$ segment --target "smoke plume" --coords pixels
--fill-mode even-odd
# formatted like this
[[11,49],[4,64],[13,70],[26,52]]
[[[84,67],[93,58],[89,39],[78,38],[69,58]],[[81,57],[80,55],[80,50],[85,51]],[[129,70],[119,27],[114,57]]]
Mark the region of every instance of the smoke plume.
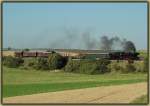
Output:
[[135,52],[136,50],[136,48],[133,42],[132,41],[128,41],[125,39],[121,40],[120,38],[116,36],[111,38],[109,38],[106,36],[102,36],[100,40],[101,40],[100,43],[101,43],[100,46],[101,44],[101,49],[104,50],[121,50],[127,52]]
[[121,39],[117,36],[116,36],[109,38],[109,37],[105,35],[101,37],[98,39],[94,38],[94,37],[89,29],[87,32],[87,30],[84,32],[80,32],[76,30],[65,30],[64,36],[61,36],[57,39],[52,42],[50,42],[50,48],[65,49],[81,49],[92,50],[96,49],[105,50],[121,50],[127,52],[135,52],[136,50],[136,48],[133,42],[131,41],[129,41],[125,39]]

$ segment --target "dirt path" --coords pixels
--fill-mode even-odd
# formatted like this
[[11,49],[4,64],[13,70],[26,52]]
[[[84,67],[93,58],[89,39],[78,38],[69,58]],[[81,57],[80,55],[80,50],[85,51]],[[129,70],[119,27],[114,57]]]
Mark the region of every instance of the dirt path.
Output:
[[136,98],[141,96],[142,95],[147,94],[147,83],[146,83],[142,82],[144,83],[129,84],[112,86],[108,86],[89,88],[73,90],[70,90],[54,92],[44,93],[29,95],[22,96],[10,97],[3,99],[3,103],[128,103],[135,99]]

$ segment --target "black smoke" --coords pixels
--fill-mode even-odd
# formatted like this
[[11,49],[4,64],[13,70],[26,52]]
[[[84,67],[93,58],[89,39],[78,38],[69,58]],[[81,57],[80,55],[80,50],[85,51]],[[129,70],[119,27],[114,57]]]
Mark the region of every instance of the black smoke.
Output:
[[87,30],[83,32],[81,32],[77,30],[71,29],[72,30],[68,29],[65,29],[64,34],[60,35],[60,37],[58,39],[54,40],[51,42],[50,41],[49,47],[55,49],[78,49],[95,50],[93,49],[102,50],[121,50],[127,52],[135,52],[136,50],[136,48],[133,42],[128,40],[119,38],[118,36],[110,37],[109,37],[105,35],[97,39],[95,38],[94,37],[91,31],[92,30]]
[[123,50],[127,52],[136,52],[136,48],[133,42],[131,41],[126,41],[124,45],[123,46]]
[[108,38],[108,36],[103,36],[100,38],[100,42],[101,50],[121,50],[127,52],[136,52],[136,48],[133,42],[131,41],[129,41],[125,39],[121,40],[120,38],[116,36],[111,38]]

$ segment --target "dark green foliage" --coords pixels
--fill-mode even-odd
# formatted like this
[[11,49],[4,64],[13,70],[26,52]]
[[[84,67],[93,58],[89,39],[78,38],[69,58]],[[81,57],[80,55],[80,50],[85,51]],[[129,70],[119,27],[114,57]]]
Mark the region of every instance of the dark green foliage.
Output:
[[13,68],[19,67],[19,66],[23,64],[24,60],[22,58],[9,56],[5,56],[4,58],[3,56],[3,64],[8,67]]
[[13,48],[9,47],[8,46],[8,50],[11,50]]
[[148,72],[149,68],[148,67],[148,57],[144,58],[144,63],[143,72]]
[[29,51],[31,50],[27,48],[22,51]]
[[67,62],[67,58],[65,58],[55,53],[51,54],[50,54],[48,58],[41,57],[35,58],[24,58],[25,62],[24,61],[24,66],[21,68],[30,69],[31,68],[39,70],[50,70],[59,69],[65,66]]
[[53,53],[49,55],[48,59],[47,63],[48,61],[48,66],[50,70],[56,69],[60,69],[66,65],[67,59],[56,53]]
[[[48,70],[49,69],[47,61],[47,59],[45,58],[38,57],[40,58],[37,58],[35,63],[34,66],[37,70],[41,69],[42,70]],[[32,65],[31,63],[30,65]]]
[[110,65],[110,61],[108,60],[103,59],[99,60],[72,60],[70,58],[65,68],[65,71],[68,72],[80,73],[87,74],[102,74],[110,71],[107,66],[109,63]]

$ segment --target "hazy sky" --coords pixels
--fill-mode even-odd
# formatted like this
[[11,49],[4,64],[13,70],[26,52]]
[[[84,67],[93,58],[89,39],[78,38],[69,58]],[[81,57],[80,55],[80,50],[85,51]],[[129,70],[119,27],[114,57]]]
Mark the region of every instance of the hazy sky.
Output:
[[147,49],[147,3],[4,3],[3,8],[3,47],[7,47],[9,46],[15,48],[73,48],[84,49],[83,41],[85,36],[88,36],[88,39],[97,40],[102,36],[106,35],[109,37],[117,36],[121,38],[121,39],[125,38],[134,42],[138,50],[139,49]]

